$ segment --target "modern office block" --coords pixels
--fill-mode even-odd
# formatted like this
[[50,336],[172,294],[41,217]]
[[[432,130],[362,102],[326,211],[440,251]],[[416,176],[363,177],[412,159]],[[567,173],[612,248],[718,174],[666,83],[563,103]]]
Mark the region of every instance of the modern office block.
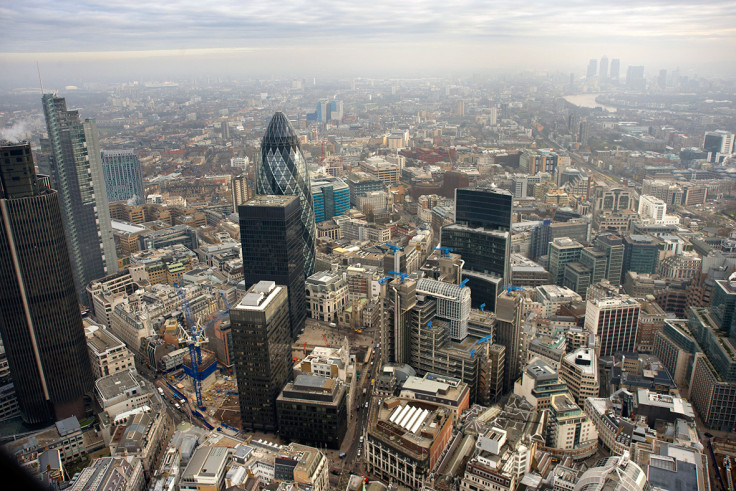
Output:
[[92,392],[92,374],[64,231],[58,193],[50,188],[48,178],[36,176],[29,143],[0,146],[0,303],[0,329],[23,420],[30,424],[47,423],[73,416],[84,417],[84,394]]
[[600,347],[599,356],[608,356],[624,352],[632,352],[636,350],[635,341],[636,341],[640,310],[640,304],[626,294],[615,297],[591,300],[587,301],[585,326],[586,330],[596,335],[596,343]]
[[495,188],[480,188],[474,189],[464,188],[456,190],[455,198],[456,204],[455,219],[456,223],[475,228],[482,227],[490,230],[511,231],[513,195],[507,191]]
[[566,237],[555,239],[549,243],[549,270],[552,282],[559,286],[563,286],[565,267],[568,263],[579,262],[583,248],[581,243]]
[[313,198],[311,192],[309,174],[299,142],[298,136],[286,117],[282,112],[276,112],[269,123],[261,143],[262,163],[256,167],[256,181],[257,195],[287,195],[299,197],[303,257],[305,278],[314,274],[316,229]]
[[621,236],[611,233],[605,233],[597,236],[595,243],[595,248],[605,253],[607,258],[606,269],[606,273],[605,277],[613,284],[620,284],[623,263],[624,251],[623,241]]
[[300,202],[297,196],[257,196],[239,207],[239,217],[245,285],[249,287],[260,281],[274,281],[289,288],[290,335],[295,337],[304,327],[306,316],[306,301],[304,267],[306,258],[303,253],[303,241]]
[[631,234],[623,237],[624,253],[622,268],[622,276],[621,283],[625,278],[626,272],[631,271],[636,273],[655,274],[657,270],[661,241],[653,236],[645,235]]
[[521,376],[527,354],[522,351],[521,341],[523,296],[517,292],[504,292],[499,295],[496,304],[496,315],[495,342],[505,347],[504,389],[507,393],[512,390],[517,379]]
[[315,222],[319,223],[323,221],[332,219],[333,217],[342,215],[350,209],[350,190],[348,186],[341,178],[331,177],[322,177],[311,180],[311,190],[314,204]]
[[251,287],[239,304],[230,310],[230,315],[234,354],[234,366],[237,378],[241,415],[244,431],[275,431],[278,429],[276,399],[291,375],[291,353],[289,332],[288,293],[286,287],[278,285],[272,281],[261,281]]
[[127,201],[133,198],[139,204],[145,202],[145,195],[143,185],[140,162],[138,158],[132,150],[116,150],[112,151],[102,151],[101,159],[107,197],[109,202]]
[[88,118],[82,123],[76,110],[67,110],[65,99],[51,94],[44,94],[42,98],[51,154],[47,156],[52,188],[57,190],[77,295],[80,303],[87,304],[86,286],[94,280],[117,271],[117,261],[102,168],[97,129],[95,121]]

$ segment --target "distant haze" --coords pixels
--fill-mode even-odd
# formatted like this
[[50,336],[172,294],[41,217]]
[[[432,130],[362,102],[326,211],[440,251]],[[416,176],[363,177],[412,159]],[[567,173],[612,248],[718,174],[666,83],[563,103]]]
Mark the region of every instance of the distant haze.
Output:
[[40,61],[43,78],[58,86],[98,81],[168,79],[208,75],[219,77],[320,76],[419,76],[536,70],[573,72],[582,76],[589,58],[620,58],[622,76],[628,65],[644,65],[649,74],[664,68],[707,76],[732,76],[736,74],[733,51],[736,46],[736,12],[732,1],[686,2],[653,0],[605,2],[554,1],[500,2],[452,1],[304,1],[256,2],[192,0],[161,2],[123,0],[75,2],[71,1],[29,0],[2,7],[3,28],[0,34],[0,83],[5,87],[37,87],[35,60]]

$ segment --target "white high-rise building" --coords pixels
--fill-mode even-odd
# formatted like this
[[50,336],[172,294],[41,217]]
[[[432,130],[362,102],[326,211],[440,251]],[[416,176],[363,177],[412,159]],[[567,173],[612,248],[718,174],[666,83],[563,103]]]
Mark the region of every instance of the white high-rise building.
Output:
[[620,352],[630,352],[634,351],[640,311],[640,304],[632,298],[626,295],[620,295],[615,297],[590,300],[587,301],[586,310],[585,329],[596,335],[596,345],[599,349],[599,356],[610,356]]

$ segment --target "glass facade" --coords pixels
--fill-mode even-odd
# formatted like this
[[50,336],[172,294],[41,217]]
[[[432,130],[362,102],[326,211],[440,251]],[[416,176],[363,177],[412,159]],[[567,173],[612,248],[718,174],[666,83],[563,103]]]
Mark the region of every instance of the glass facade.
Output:
[[58,192],[62,218],[68,246],[78,299],[83,304],[87,304],[86,286],[93,280],[117,271],[117,260],[109,213],[109,209],[102,172],[96,125],[93,120],[80,121],[78,111],[67,111],[65,99],[44,93],[42,100],[51,154],[47,157],[52,185]]
[[292,196],[257,196],[239,208],[239,216],[245,284],[247,288],[261,280],[274,281],[289,288],[289,311],[291,326],[290,332],[294,337],[303,329],[306,319],[306,297],[304,267],[305,257],[302,252],[302,225],[300,219],[299,198]]
[[305,277],[311,276],[314,272],[316,231],[314,207],[310,186],[309,174],[296,132],[286,117],[282,112],[276,112],[269,123],[261,143],[261,165],[257,166],[256,179],[257,195],[287,195],[298,196],[300,201],[303,244],[304,266]]
[[144,191],[140,163],[139,159],[132,150],[118,150],[114,151],[103,151],[101,157],[106,190],[109,202],[127,201],[134,197],[136,203],[140,204],[145,201]]
[[[65,237],[58,194],[47,186],[48,180],[36,179],[29,144],[2,146],[0,164],[0,213],[0,329],[22,417],[27,424],[48,423],[74,415],[84,417],[84,394],[92,390],[92,375],[84,332],[73,281],[71,264]],[[14,175],[31,178],[21,181],[9,178],[15,185],[7,187],[5,178],[10,167]]]
[[512,207],[513,196],[507,191],[495,189],[456,189],[456,215],[455,222],[475,228],[482,227],[490,230],[511,231]]

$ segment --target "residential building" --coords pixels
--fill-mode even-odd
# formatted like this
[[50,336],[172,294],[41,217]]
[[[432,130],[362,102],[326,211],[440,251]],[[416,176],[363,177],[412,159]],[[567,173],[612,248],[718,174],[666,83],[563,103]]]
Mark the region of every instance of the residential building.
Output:
[[274,282],[260,281],[251,287],[238,305],[231,308],[230,315],[234,353],[232,358],[237,377],[241,416],[244,428],[250,431],[275,431],[278,427],[276,417],[276,399],[291,375],[291,355],[289,331],[288,300],[287,289],[283,286],[277,286]]
[[78,301],[78,291],[75,287],[73,269],[64,229],[63,213],[58,193],[50,188],[48,178],[36,176],[29,143],[0,145],[0,210],[2,221],[0,229],[0,330],[23,421],[29,424],[49,423],[73,416],[84,416],[84,395],[92,390],[92,374]]

